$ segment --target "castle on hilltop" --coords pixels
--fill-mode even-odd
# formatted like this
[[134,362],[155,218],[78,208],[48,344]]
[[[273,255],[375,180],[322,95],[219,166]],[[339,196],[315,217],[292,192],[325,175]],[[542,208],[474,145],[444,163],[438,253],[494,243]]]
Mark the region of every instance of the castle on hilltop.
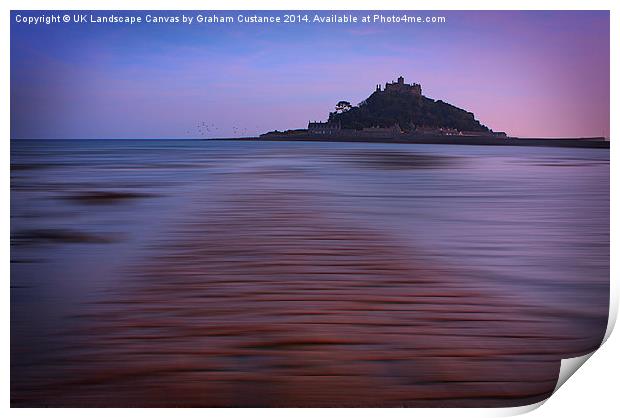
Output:
[[[406,84],[404,81],[404,77],[399,76],[396,82],[388,83],[385,84],[385,92],[390,92],[405,93],[421,96],[422,94],[421,85],[416,83],[410,84]],[[376,87],[376,92],[381,92],[381,86],[379,83]]]

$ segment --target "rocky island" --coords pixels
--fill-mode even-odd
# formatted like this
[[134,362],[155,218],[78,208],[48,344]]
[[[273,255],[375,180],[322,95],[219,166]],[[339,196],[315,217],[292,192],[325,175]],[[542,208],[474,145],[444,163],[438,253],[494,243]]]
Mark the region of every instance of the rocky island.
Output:
[[375,86],[375,91],[366,99],[355,106],[344,100],[339,101],[325,122],[309,121],[307,129],[295,129],[284,131],[272,131],[261,135],[259,139],[270,140],[351,141],[382,142],[432,143],[486,145],[525,145],[595,147],[608,148],[610,143],[603,138],[531,138],[527,139],[510,137],[504,132],[496,132],[479,122],[472,112],[465,110],[443,101],[426,97],[422,93],[422,87],[419,83],[408,84],[402,75],[394,82],[388,82],[383,86],[379,84]]

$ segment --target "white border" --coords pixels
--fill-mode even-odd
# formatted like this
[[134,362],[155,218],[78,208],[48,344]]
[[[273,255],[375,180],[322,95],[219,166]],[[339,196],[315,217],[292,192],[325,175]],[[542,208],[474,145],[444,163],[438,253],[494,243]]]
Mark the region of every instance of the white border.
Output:
[[[9,15],[10,10],[205,10],[348,10],[578,10],[611,10],[611,115],[618,114],[617,76],[619,69],[618,62],[619,18],[620,2],[608,0],[503,0],[499,1],[473,0],[412,1],[398,0],[338,0],[301,0],[297,1],[267,0],[254,1],[230,0],[223,2],[184,0],[175,1],[155,0],[4,0],[0,2],[2,12],[2,49],[0,91],[5,94],[0,106],[1,127],[5,138],[0,146],[5,174],[2,178],[2,229],[5,239],[3,250],[3,268],[5,281],[2,289],[4,304],[2,325],[4,338],[2,348],[5,374],[1,384],[4,409],[10,406],[10,294],[8,282],[10,275],[10,204],[10,144],[9,91],[10,87],[9,68],[10,34]],[[283,418],[294,414],[302,417],[355,415],[360,418],[373,417],[378,414],[396,417],[425,416],[470,416],[475,417],[512,415],[525,412],[539,406],[499,409],[371,409],[344,410],[340,409],[220,409],[198,410],[136,409],[128,410],[106,409],[58,409],[54,410],[10,409],[9,414],[25,418],[41,414],[60,417],[88,415],[108,418],[109,414],[132,415],[145,413],[154,418],[175,415],[189,416],[234,417],[249,414]],[[534,416],[545,417],[555,416],[582,417],[586,415],[601,417],[613,416],[617,409],[615,383],[619,362],[615,355],[620,345],[617,335],[609,339],[601,351],[596,352],[586,366],[541,408],[534,412]],[[617,233],[617,221],[611,216],[611,268],[612,286],[610,320],[605,339],[609,337],[617,316],[618,300],[618,262]],[[611,214],[620,213],[617,196],[618,172],[615,153],[612,145],[611,160]],[[612,116],[610,130],[611,142],[615,142],[617,123]]]

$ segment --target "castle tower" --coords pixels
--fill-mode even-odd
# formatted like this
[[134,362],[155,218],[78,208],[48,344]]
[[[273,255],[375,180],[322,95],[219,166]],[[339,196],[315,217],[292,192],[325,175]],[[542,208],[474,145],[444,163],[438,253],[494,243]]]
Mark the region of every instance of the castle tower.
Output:
[[421,85],[417,83],[414,83],[412,86],[412,92],[417,95],[421,96],[422,94]]
[[403,85],[404,83],[404,78],[403,76],[399,76],[397,80],[398,84]]

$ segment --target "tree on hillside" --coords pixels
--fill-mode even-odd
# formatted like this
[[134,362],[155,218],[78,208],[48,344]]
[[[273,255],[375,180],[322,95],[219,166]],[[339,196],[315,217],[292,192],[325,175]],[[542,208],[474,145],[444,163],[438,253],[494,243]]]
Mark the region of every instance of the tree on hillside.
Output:
[[347,111],[351,109],[351,103],[347,101],[339,101],[336,106],[335,109],[336,109],[336,113],[342,113]]

